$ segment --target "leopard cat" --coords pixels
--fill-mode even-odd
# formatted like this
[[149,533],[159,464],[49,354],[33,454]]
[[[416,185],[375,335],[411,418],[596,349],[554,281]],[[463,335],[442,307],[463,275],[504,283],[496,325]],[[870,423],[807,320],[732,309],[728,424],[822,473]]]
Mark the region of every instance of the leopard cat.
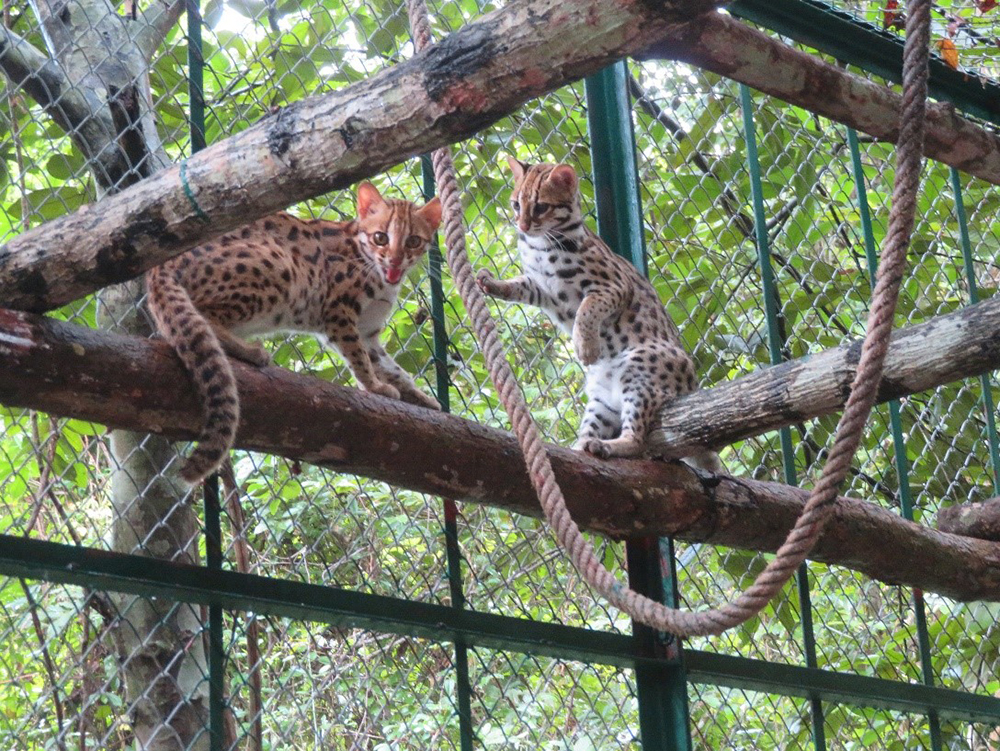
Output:
[[160,334],[173,346],[196,386],[203,407],[204,421],[199,444],[181,469],[182,479],[194,484],[217,468],[232,447],[240,415],[235,379],[227,355],[259,366],[271,362],[263,347],[245,342],[241,336],[296,332],[313,333],[340,352],[363,389],[438,410],[438,402],[418,389],[410,376],[385,351],[378,339],[394,306],[403,276],[421,260],[441,221],[441,204],[436,197],[421,208],[408,201],[383,198],[371,183],[362,183],[357,189],[357,219],[345,222],[300,219],[284,212],[269,216],[190,250],[147,273],[148,305]]
[[[617,255],[583,223],[577,173],[568,164],[525,164],[511,157],[507,158],[515,179],[511,202],[524,274],[510,280],[497,280],[484,268],[476,278],[484,293],[502,300],[541,307],[561,330],[570,335],[576,356],[586,370],[586,406],[574,448],[602,458],[638,456],[644,452],[648,431],[655,426],[658,413],[668,400],[696,389],[696,375],[693,361],[683,348],[678,331],[651,284],[626,260]],[[716,454],[707,450],[685,460],[709,472],[722,469]]]

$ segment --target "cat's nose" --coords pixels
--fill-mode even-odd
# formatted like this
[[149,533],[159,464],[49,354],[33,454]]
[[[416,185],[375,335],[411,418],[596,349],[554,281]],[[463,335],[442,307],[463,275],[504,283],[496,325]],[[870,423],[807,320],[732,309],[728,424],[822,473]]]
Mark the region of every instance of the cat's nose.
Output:
[[531,225],[529,217],[521,217],[518,223],[519,229],[525,232],[529,230]]

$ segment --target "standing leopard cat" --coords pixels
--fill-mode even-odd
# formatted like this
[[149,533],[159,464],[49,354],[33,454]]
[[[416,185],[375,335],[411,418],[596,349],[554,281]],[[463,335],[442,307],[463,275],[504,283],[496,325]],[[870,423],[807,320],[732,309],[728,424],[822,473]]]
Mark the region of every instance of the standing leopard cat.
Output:
[[[683,348],[678,331],[649,282],[584,225],[576,172],[568,165],[537,164],[529,166],[509,156],[508,162],[516,180],[510,200],[518,232],[518,243],[524,274],[509,280],[497,280],[484,268],[476,279],[484,293],[511,302],[524,303],[542,308],[559,328],[571,336],[575,354],[586,369],[586,393],[588,400],[574,447],[603,458],[639,455],[643,452],[649,430],[655,426],[658,413],[668,400],[696,389],[695,365]],[[692,464],[711,471],[722,469],[716,453],[705,451],[688,459]]]
[[403,276],[421,259],[441,220],[441,205],[436,197],[421,208],[407,201],[384,199],[373,185],[363,182],[357,190],[357,220],[346,222],[300,219],[285,213],[271,215],[195,248],[147,272],[148,305],[160,333],[176,350],[197,388],[205,416],[199,444],[181,470],[182,479],[194,484],[216,469],[232,446],[240,416],[236,383],[226,354],[259,366],[271,362],[264,348],[244,342],[241,336],[274,334],[282,331],[314,333],[341,353],[363,389],[439,410],[438,402],[418,389],[411,378],[384,350],[378,338],[394,305]]

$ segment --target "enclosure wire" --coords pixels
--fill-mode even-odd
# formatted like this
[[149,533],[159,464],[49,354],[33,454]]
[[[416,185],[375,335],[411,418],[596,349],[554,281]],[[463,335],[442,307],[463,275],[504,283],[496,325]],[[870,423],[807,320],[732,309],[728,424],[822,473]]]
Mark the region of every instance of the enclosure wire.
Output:
[[[478,289],[466,251],[465,230],[458,183],[449,147],[441,148],[431,154],[443,212],[447,259],[493,381],[523,451],[532,484],[557,539],[585,580],[611,603],[645,625],[680,636],[718,634],[757,615],[782,588],[815,545],[834,510],[839,487],[847,475],[870,412],[876,400],[914,220],[922,160],[927,90],[931,0],[913,0],[908,7],[902,76],[903,90],[895,176],[889,224],[857,370],[827,461],[797,521],[772,560],[747,590],[722,607],[698,611],[684,611],[663,605],[622,585],[602,563],[571,517],[537,429],[507,359],[494,322],[486,306],[484,294]],[[432,43],[428,10],[424,0],[408,0],[408,11],[416,51],[421,51]]]

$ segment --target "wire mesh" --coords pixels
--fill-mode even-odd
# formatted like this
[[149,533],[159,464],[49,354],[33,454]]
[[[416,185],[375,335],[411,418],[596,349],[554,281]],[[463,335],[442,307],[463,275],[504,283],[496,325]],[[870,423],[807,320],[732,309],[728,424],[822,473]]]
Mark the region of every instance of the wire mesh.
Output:
[[[0,748],[127,748],[156,741],[164,748],[209,748],[207,609],[158,598],[130,597],[8,577],[0,584]],[[733,378],[768,364],[765,321],[737,84],[679,63],[641,63],[629,68],[650,275],[697,363],[703,386]],[[224,612],[225,748],[462,748],[455,645],[244,612]],[[236,451],[234,468],[242,509],[223,498],[223,552],[229,569],[244,555],[248,573],[436,604],[451,604],[441,499],[269,456]],[[4,407],[0,412],[0,533],[192,563],[206,560],[200,503],[173,480],[177,457],[162,440],[142,436],[113,446],[102,426]],[[787,358],[814,353],[861,334],[869,286],[845,130],[800,109],[754,94],[764,197]],[[412,55],[404,4],[393,1],[289,3],[213,0],[202,5],[207,141],[219,141],[298,99],[348,86]],[[477,648],[469,650],[471,724],[475,748],[572,749],[639,748],[639,695],[632,670]],[[464,605],[475,611],[628,634],[629,620],[593,597],[540,522],[469,503],[459,509],[457,528]],[[519,268],[505,195],[511,183],[500,154],[571,163],[578,171],[589,224],[596,228],[584,85],[576,84],[540,98],[455,148],[473,263],[510,278]],[[127,185],[129,172],[111,178],[81,156],[78,133],[68,137],[27,93],[6,84],[0,104],[0,239],[12,236]],[[819,668],[916,684],[923,674],[912,594],[833,566],[809,566]],[[980,382],[969,380],[905,399],[901,407],[915,517],[924,523],[942,506],[994,494]],[[534,308],[494,305],[507,351],[547,439],[569,445],[583,409],[581,373],[566,339]],[[692,683],[688,688],[694,748],[814,748],[807,700]],[[917,323],[968,304],[954,201],[946,168],[929,166],[898,323]],[[925,600],[935,684],[984,695],[1000,695],[1000,632],[993,603],[962,604],[928,594]],[[191,153],[184,25],[169,24],[149,63],[149,103],[164,164]],[[506,423],[449,278],[443,294],[452,413],[502,428]],[[801,606],[791,584],[758,618],[715,640],[693,640],[689,647],[779,663],[804,664]],[[834,703],[825,705],[826,748],[932,749],[927,718]],[[721,601],[748,583],[767,559],[758,553],[678,543],[679,592],[686,607]],[[435,383],[430,288],[422,269],[406,282],[384,338],[388,350],[428,393]],[[1000,281],[997,189],[963,179],[975,277],[982,297],[992,296]],[[886,414],[872,419],[847,492],[898,509],[899,491]],[[353,383],[341,361],[308,336],[270,338],[265,344],[278,365],[336,382]],[[732,474],[781,481],[778,437],[769,435],[727,447],[722,458]],[[102,296],[77,302],[52,314],[86,326],[142,324],[141,307]],[[877,243],[883,237],[892,175],[891,147],[862,143]],[[825,418],[792,429],[798,476],[815,477],[835,423]],[[5,4],[5,26],[39,50],[52,49],[43,29],[49,2]],[[436,35],[441,36],[495,8],[495,3],[443,0],[432,8]],[[941,726],[946,748],[980,751],[998,743],[994,727],[949,721]],[[374,179],[386,194],[422,201],[420,164],[414,160]],[[354,196],[346,191],[302,203],[291,212],[337,219],[354,216]],[[71,71],[77,89],[98,69],[134,49],[120,40]],[[625,570],[622,546],[595,538],[607,565]],[[169,17],[165,5],[139,6],[135,23]],[[153,717],[165,694],[175,698],[171,717]],[[114,23],[130,24],[127,3]],[[104,28],[92,18],[80,34]]]

